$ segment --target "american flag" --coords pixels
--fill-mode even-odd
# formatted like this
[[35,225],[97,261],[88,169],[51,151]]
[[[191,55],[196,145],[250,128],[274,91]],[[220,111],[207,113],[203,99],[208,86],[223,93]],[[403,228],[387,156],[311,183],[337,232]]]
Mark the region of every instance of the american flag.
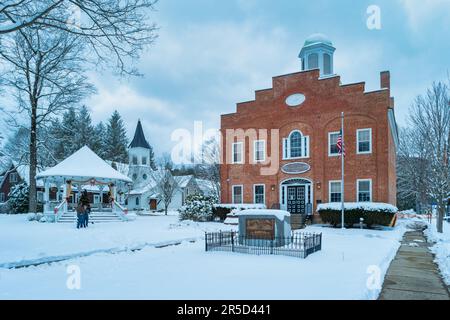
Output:
[[339,151],[339,155],[342,155],[342,153],[345,157],[345,146],[343,144],[342,130],[341,130],[338,137],[337,142],[337,144],[336,144]]

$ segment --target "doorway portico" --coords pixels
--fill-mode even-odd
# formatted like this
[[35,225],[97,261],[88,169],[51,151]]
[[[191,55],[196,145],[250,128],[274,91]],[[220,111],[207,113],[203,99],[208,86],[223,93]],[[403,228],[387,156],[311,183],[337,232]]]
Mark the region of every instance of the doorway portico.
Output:
[[293,178],[282,181],[280,185],[280,199],[281,209],[285,210],[293,214],[305,215],[312,214],[313,206],[313,183],[309,179],[301,178]]

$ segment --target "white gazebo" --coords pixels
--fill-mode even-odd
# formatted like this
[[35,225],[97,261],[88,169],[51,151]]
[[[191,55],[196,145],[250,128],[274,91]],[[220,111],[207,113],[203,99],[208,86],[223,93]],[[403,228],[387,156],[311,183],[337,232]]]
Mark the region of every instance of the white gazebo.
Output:
[[[40,173],[36,177],[37,180],[43,180],[45,190],[44,195],[44,214],[48,217],[54,217],[55,223],[63,214],[68,212],[68,200],[71,195],[73,186],[76,186],[79,193],[85,185],[98,186],[102,191],[106,186],[112,196],[112,210],[120,216],[124,217],[127,213],[125,208],[115,201],[117,198],[117,190],[128,190],[132,180],[113,168],[90,149],[89,147],[85,146],[63,161],[54,167]],[[50,189],[51,185],[56,185],[59,193],[60,186],[63,186],[63,199],[58,203],[52,203],[50,200]]]

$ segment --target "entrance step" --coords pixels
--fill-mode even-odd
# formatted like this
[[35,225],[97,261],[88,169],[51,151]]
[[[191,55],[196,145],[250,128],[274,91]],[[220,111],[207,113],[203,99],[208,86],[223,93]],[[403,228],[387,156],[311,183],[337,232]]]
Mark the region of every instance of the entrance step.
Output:
[[[112,212],[98,213],[100,212],[92,212],[89,216],[89,222],[97,223],[116,222],[121,222],[122,220],[120,217]],[[77,219],[77,217],[75,213],[65,213],[59,218],[58,223],[76,223]]]
[[305,215],[297,214],[291,214],[290,218],[291,220],[291,227],[293,230],[304,229],[305,227],[306,217]]

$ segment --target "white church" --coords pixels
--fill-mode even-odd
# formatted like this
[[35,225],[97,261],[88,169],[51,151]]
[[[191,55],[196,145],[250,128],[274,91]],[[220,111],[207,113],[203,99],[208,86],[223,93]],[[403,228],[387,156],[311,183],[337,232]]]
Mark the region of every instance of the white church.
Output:
[[[158,191],[157,180],[160,175],[151,169],[150,156],[151,148],[145,137],[140,119],[139,119],[135,132],[134,137],[129,146],[129,155],[128,176],[133,182],[131,190],[128,194],[126,204],[129,211],[157,211],[164,210],[164,204]],[[178,210],[185,202],[185,200],[188,195],[201,192],[194,176],[174,176],[173,179],[177,186],[171,203],[168,210]]]

